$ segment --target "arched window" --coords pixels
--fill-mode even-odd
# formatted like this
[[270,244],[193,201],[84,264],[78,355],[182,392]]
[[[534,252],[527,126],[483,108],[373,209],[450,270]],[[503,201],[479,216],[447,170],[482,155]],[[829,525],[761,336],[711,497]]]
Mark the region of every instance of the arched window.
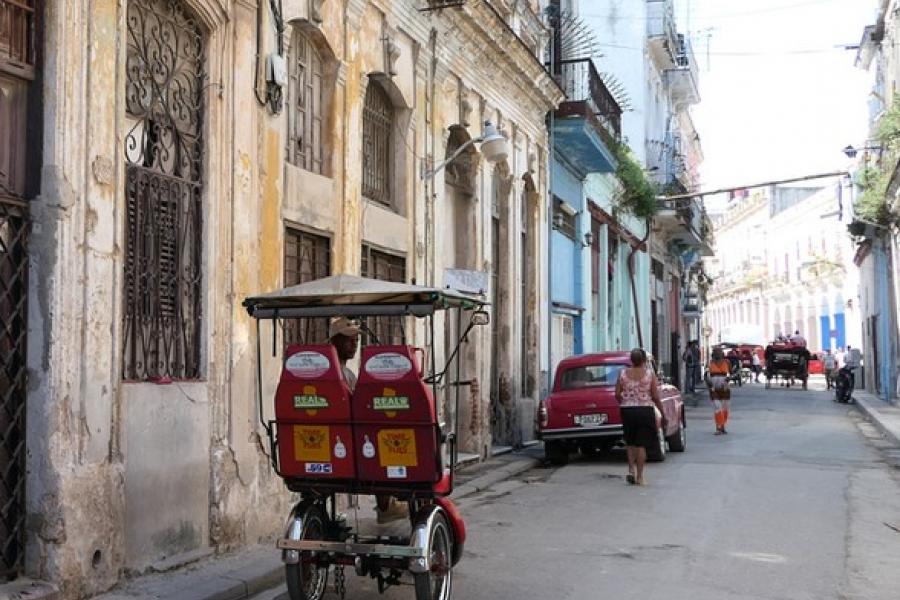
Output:
[[289,124],[289,142],[287,155],[290,162],[298,167],[323,175],[323,150],[322,127],[324,107],[323,98],[323,60],[317,49],[299,27],[295,27],[291,49],[291,61],[288,120]]
[[123,375],[125,380],[195,379],[200,377],[202,238],[203,97],[205,37],[196,20],[178,0],[129,0],[127,15],[126,112],[126,180]]
[[368,199],[392,207],[390,178],[391,174],[393,148],[392,141],[392,133],[394,118],[394,111],[392,103],[385,90],[377,81],[370,81],[365,96],[363,115],[362,164],[362,195]]

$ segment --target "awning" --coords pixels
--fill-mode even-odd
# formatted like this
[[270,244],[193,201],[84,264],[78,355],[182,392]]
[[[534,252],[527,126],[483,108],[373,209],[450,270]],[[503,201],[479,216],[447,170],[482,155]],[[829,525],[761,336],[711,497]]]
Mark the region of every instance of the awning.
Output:
[[252,317],[263,319],[293,317],[399,315],[427,316],[438,310],[453,308],[476,309],[487,304],[481,296],[467,294],[451,289],[443,289],[383,281],[351,275],[340,274],[246,298],[243,303]]

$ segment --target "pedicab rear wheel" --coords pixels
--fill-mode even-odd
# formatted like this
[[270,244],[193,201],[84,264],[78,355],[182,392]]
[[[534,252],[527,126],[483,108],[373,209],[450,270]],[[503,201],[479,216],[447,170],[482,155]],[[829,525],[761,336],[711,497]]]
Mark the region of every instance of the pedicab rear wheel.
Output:
[[428,535],[429,571],[414,574],[414,581],[416,600],[449,600],[451,592],[452,570],[452,539],[447,521],[441,514],[434,516]]
[[[308,562],[304,564],[302,555],[299,564],[285,564],[286,584],[290,600],[321,600],[325,593],[328,574],[328,567],[321,567]],[[325,517],[320,507],[312,506],[304,512],[301,540],[325,540],[327,528]]]

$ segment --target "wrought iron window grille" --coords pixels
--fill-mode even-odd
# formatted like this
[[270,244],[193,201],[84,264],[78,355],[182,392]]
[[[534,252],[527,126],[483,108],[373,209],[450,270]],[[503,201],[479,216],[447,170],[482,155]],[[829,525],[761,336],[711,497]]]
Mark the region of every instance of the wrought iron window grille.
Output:
[[[313,234],[297,228],[288,227],[285,232],[284,265],[284,286],[291,286],[329,276],[331,269],[331,245],[328,237]],[[327,342],[329,318],[309,318],[307,319],[285,319],[283,337],[285,347],[292,344],[310,344]]]
[[202,323],[201,295],[202,273],[202,188],[205,37],[197,21],[178,0],[130,0],[127,13],[126,106],[126,213],[124,323],[122,377],[129,381],[152,381],[199,378]]
[[385,90],[378,81],[370,80],[364,100],[362,151],[362,193],[363,197],[387,206],[392,206],[390,181],[391,177],[393,147],[392,132],[394,121],[394,112],[393,105]]
[[[361,276],[379,280],[401,283],[406,283],[406,261],[405,257],[380,251],[367,245],[363,245],[361,259]],[[405,338],[404,317],[370,317],[365,320],[365,324],[372,332],[377,340],[364,331],[362,338],[363,345],[376,343],[387,344],[402,344]]]

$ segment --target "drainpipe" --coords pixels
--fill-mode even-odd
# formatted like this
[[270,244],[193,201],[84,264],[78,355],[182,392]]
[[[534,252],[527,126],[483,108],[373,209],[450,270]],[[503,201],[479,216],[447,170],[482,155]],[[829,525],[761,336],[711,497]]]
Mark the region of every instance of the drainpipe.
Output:
[[651,230],[652,218],[646,219],[646,231],[643,238],[638,245],[634,246],[629,254],[627,262],[632,290],[636,326],[638,338],[638,346],[643,349],[644,346],[640,315],[640,311],[637,294],[634,267],[634,256],[638,249],[648,241]]

